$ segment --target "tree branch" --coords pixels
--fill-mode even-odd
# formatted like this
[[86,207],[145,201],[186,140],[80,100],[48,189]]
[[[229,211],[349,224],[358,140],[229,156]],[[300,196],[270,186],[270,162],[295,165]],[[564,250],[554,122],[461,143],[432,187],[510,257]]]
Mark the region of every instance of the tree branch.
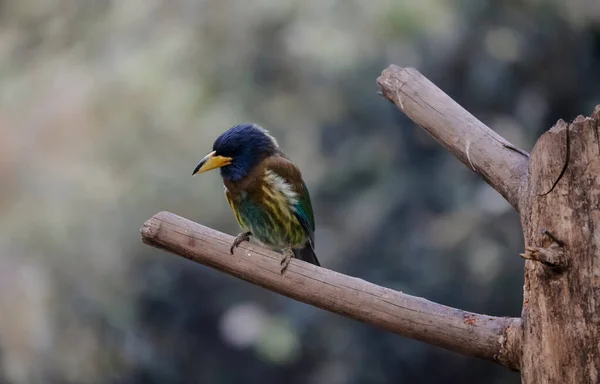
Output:
[[391,332],[463,354],[490,360],[515,370],[519,368],[521,344],[521,320],[514,318],[502,318],[476,314],[440,305],[421,298],[411,296],[355,278],[309,264],[299,260],[292,260],[284,276],[280,275],[280,256],[276,253],[245,242],[231,256],[229,248],[234,238],[168,212],[160,212],[145,223],[140,230],[143,242],[181,256],[299,301],[379,327]]
[[519,212],[520,187],[524,185],[530,156],[524,151],[516,147],[488,127],[468,112],[414,68],[403,68],[392,65],[383,71],[377,82],[383,96],[390,100],[412,120],[420,126],[469,168],[476,172],[492,187],[497,191]]

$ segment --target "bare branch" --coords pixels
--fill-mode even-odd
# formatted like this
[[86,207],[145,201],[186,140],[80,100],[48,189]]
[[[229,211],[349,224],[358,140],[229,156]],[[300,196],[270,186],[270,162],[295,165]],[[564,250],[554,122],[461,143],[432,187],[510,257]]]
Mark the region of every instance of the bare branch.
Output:
[[468,112],[414,68],[403,68],[393,65],[383,71],[377,81],[381,94],[392,102],[412,120],[420,126],[469,168],[475,171],[492,187],[497,191],[518,211],[519,205],[520,188],[524,183],[529,161],[529,154],[511,144]]
[[309,264],[299,260],[292,260],[285,274],[281,275],[278,254],[248,243],[242,243],[233,256],[229,252],[234,238],[168,212],[160,212],[145,223],[140,230],[143,242],[218,270],[299,301],[379,327],[391,332],[463,354],[490,360],[515,370],[519,368],[522,332],[520,319],[495,317],[471,313],[437,304],[421,298],[411,296],[355,278]]

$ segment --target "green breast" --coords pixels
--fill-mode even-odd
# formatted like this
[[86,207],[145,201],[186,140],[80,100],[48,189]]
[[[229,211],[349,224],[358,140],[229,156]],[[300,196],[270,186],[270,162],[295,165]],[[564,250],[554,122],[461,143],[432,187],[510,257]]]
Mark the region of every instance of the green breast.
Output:
[[233,198],[231,204],[237,220],[242,228],[251,232],[257,240],[267,246],[278,248],[282,248],[289,245],[296,247],[302,246],[307,242],[308,237],[302,225],[296,216],[293,210],[287,203],[267,194],[238,193]]

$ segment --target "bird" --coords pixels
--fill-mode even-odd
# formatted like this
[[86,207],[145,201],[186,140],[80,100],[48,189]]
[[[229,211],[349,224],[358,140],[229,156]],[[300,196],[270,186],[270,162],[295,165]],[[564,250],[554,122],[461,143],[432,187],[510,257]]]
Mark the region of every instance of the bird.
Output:
[[230,248],[231,255],[242,242],[252,239],[261,246],[281,252],[280,273],[283,275],[293,257],[315,265],[321,266],[316,256],[314,243],[315,221],[309,191],[300,170],[280,148],[278,142],[268,131],[256,123],[234,125],[217,137],[213,144],[212,151],[202,158],[193,171],[193,176],[218,168],[222,177],[226,199],[230,206],[237,222],[243,231],[237,235]]

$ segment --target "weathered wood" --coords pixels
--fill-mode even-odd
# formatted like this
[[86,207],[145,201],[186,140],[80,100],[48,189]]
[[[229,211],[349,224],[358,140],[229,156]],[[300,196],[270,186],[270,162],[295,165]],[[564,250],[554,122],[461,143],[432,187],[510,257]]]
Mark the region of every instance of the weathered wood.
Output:
[[[563,266],[557,269],[548,264],[530,260],[526,262],[523,312],[524,336],[522,364],[522,380],[524,384],[544,383],[569,384],[600,383],[600,143],[598,134],[600,129],[600,108],[597,107],[592,118],[578,117],[571,125],[561,120],[550,130],[540,137],[532,151],[529,182],[521,206],[522,223],[527,247],[551,250],[551,255],[559,248]],[[548,230],[551,236],[543,234],[543,230]]]
[[522,316],[524,330],[521,368],[523,383],[548,383],[575,384],[600,382],[600,105],[591,118],[578,117],[571,125],[561,120],[538,140],[530,158],[521,155],[521,151],[508,151],[511,145],[468,113],[414,69],[392,66],[384,71],[378,82],[383,94],[466,165],[478,173],[520,212],[526,246],[522,257],[526,258],[524,296]]
[[382,95],[391,101],[412,120],[424,129],[436,140],[469,168],[476,172],[492,187],[497,191],[519,212],[520,187],[524,185],[529,160],[526,152],[517,148],[472,115],[414,68],[403,68],[393,65],[383,71],[377,82]]
[[144,243],[163,249],[302,302],[376,326],[400,335],[464,354],[490,360],[513,369],[517,369],[520,356],[520,338],[522,333],[520,319],[488,316],[468,312],[434,303],[424,299],[408,295],[355,278],[293,259],[284,275],[280,274],[280,254],[243,242],[232,256],[229,249],[234,238],[168,212],[160,212],[150,219],[141,228],[142,239]]

